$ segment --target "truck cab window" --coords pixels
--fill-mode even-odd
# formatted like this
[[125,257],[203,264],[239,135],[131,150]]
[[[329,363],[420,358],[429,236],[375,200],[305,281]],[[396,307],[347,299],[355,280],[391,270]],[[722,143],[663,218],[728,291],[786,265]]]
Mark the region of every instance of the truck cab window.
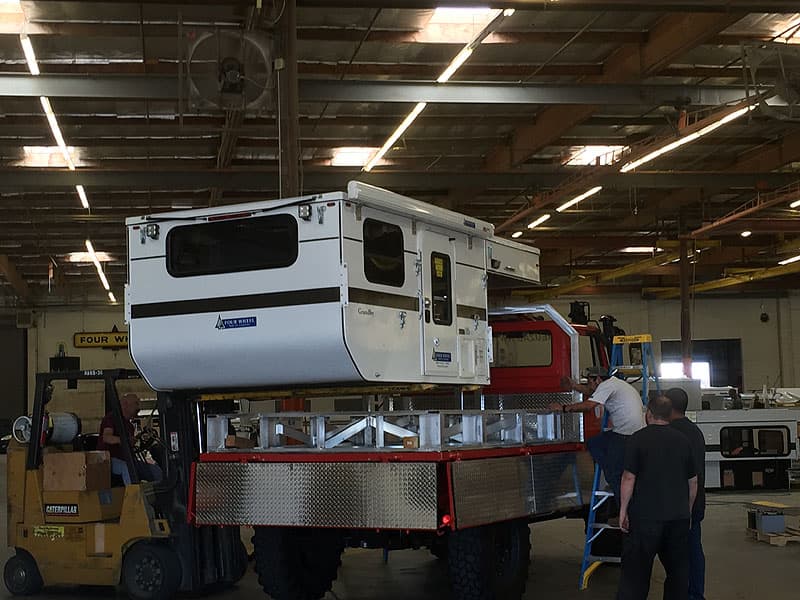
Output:
[[404,253],[404,243],[402,229],[396,225],[368,218],[364,220],[363,231],[364,271],[366,279],[372,283],[387,285],[395,287],[402,287],[405,280]]
[[431,279],[432,309],[433,323],[440,325],[451,325],[453,321],[452,306],[451,264],[450,257],[444,254],[433,252],[431,255]]
[[172,228],[167,237],[167,271],[174,277],[186,277],[288,267],[296,261],[298,254],[298,235],[297,222],[293,216],[285,214],[185,225]]

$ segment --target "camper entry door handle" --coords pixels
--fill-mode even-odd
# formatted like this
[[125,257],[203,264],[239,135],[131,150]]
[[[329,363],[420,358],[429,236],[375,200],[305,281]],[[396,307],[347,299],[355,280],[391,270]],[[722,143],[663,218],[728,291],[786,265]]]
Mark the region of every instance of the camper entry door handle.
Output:
[[425,298],[424,301],[424,318],[426,323],[430,323],[431,317],[430,310],[431,302],[429,298]]

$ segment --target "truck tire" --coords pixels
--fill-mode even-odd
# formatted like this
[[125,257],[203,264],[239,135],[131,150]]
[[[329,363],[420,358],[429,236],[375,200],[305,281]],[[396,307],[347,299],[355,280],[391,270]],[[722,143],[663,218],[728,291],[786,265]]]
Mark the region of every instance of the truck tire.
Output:
[[4,583],[9,592],[13,595],[23,596],[34,595],[40,592],[43,586],[43,581],[35,560],[27,551],[20,549],[16,549],[16,554],[8,559],[4,568]]
[[168,545],[141,541],[132,545],[124,555],[122,569],[122,582],[131,600],[167,600],[174,597],[180,586],[182,575],[180,560],[174,551]]
[[520,600],[525,590],[530,562],[530,531],[526,521],[517,520],[502,523],[457,531],[450,534],[448,548],[448,565],[452,592],[454,600]]
[[264,591],[275,600],[320,600],[330,589],[337,576],[344,545],[341,537],[336,531],[280,528],[256,527],[253,541],[255,552],[255,570],[258,576],[258,580]]

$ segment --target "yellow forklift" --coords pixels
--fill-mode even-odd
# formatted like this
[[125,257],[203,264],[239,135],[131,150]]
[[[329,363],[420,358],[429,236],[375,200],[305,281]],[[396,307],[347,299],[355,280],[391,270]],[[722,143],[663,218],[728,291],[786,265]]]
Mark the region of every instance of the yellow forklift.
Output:
[[[129,440],[115,382],[140,377],[137,371],[118,369],[37,374],[32,416],[18,419],[14,427],[14,439],[8,447],[7,479],[8,499],[8,545],[16,549],[4,568],[4,583],[13,595],[33,595],[46,586],[79,585],[122,585],[133,600],[159,600],[173,597],[178,591],[197,592],[212,586],[236,583],[247,570],[247,556],[237,528],[194,528],[187,523],[190,464],[199,448],[196,429],[184,406],[173,406],[167,397],[159,396],[158,431],[151,430],[146,443],[161,460],[164,478],[161,482],[140,481],[136,466],[136,453],[145,449]],[[108,453],[93,451],[98,437],[94,432],[82,434],[79,417],[71,413],[49,413],[47,409],[55,380],[66,380],[71,388],[83,380],[104,381],[106,409],[112,414],[122,441],[122,453],[132,484],[112,484]]]

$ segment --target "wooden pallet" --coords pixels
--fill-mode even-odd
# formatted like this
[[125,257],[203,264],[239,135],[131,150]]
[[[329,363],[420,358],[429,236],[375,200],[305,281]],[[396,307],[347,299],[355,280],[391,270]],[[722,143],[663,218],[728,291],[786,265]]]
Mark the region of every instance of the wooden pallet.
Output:
[[749,537],[758,541],[766,542],[774,546],[783,547],[792,542],[800,542],[800,529],[798,529],[787,527],[783,533],[764,533],[754,529],[747,529]]

